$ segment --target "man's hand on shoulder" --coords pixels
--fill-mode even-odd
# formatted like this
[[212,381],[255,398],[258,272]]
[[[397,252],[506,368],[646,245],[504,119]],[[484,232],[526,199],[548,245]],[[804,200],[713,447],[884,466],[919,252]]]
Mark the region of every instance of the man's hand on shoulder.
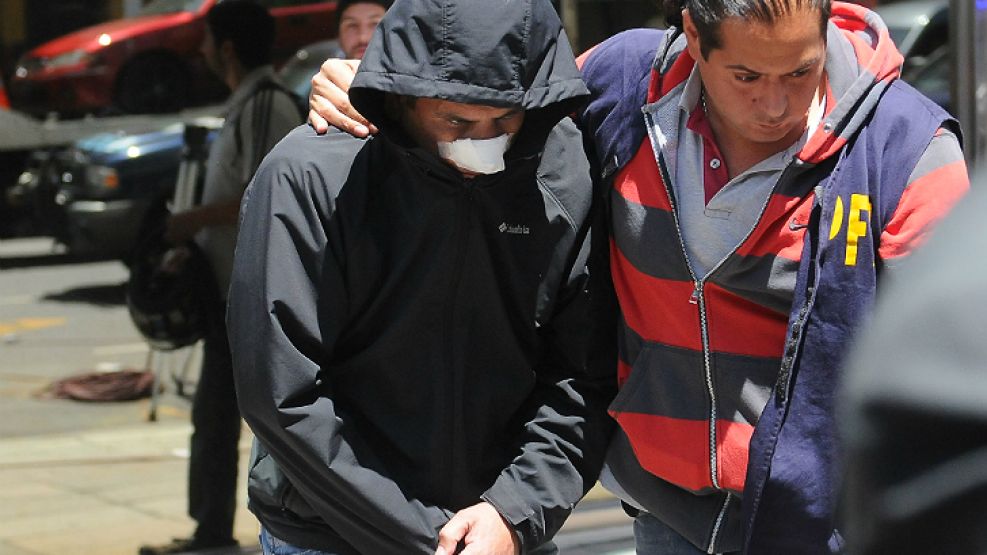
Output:
[[362,138],[378,131],[375,127],[350,105],[348,93],[350,85],[353,80],[360,62],[359,60],[347,60],[331,58],[323,63],[319,72],[312,79],[312,87],[309,99],[309,121],[315,130],[320,134],[326,133],[330,126],[336,127],[354,136]]
[[457,512],[439,532],[439,544],[435,555],[454,555],[460,542],[465,547],[459,553],[463,555],[517,555],[521,547],[513,530],[496,509],[488,503],[482,502]]

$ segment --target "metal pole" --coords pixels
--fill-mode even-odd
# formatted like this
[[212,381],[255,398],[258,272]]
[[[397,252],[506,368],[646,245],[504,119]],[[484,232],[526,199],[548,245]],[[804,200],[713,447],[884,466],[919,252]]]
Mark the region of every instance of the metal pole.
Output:
[[951,0],[950,11],[950,21],[952,52],[952,93],[956,114],[964,133],[964,151],[971,170],[987,164],[987,0]]
[[579,55],[581,52],[579,37],[579,20],[578,16],[579,8],[579,0],[562,0],[560,4],[562,21],[567,34],[569,36],[570,44],[574,52]]

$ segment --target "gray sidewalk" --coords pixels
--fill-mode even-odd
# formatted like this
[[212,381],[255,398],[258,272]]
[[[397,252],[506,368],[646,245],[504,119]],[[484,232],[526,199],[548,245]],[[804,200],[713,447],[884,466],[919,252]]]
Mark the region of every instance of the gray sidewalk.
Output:
[[[167,543],[173,537],[186,536],[193,530],[193,523],[186,515],[187,448],[190,426],[173,422],[137,423],[131,427],[61,435],[43,435],[0,440],[0,532],[0,555],[78,554],[109,555],[135,555],[141,543]],[[245,469],[251,437],[246,428],[241,444],[241,488],[237,518],[236,535],[244,549],[222,553],[256,553],[258,525],[245,506]]]
[[[0,439],[0,555],[135,555],[140,545],[166,543],[172,538],[189,535],[194,524],[186,515],[187,449],[190,425],[169,421],[80,433],[41,435]],[[615,553],[577,546],[629,537],[629,520],[618,510],[603,508],[574,514],[566,524],[558,539],[564,553]],[[240,492],[235,534],[242,548],[204,552],[214,555],[229,555],[260,552],[257,545],[258,523],[246,507],[246,467],[252,435],[245,426],[241,444]],[[611,497],[597,486],[587,497],[589,504],[604,505]]]
[[[147,347],[129,320],[119,284],[126,278],[125,268],[117,262],[81,263],[65,260],[48,239],[0,240],[0,374],[0,555],[135,555],[141,544],[162,544],[191,533],[194,524],[186,515],[187,450],[190,431],[189,401],[176,395],[174,383],[166,380],[156,422],[146,421],[150,400],[117,403],[85,403],[38,396],[54,380],[88,371],[146,367]],[[592,502],[578,510],[564,527],[566,555],[598,555],[618,551],[605,546],[630,537],[629,520],[599,488],[590,494]],[[210,552],[215,554],[257,553],[258,523],[246,507],[246,467],[252,437],[246,426],[242,437],[239,503],[235,533],[242,549]],[[184,360],[177,356],[169,364]]]

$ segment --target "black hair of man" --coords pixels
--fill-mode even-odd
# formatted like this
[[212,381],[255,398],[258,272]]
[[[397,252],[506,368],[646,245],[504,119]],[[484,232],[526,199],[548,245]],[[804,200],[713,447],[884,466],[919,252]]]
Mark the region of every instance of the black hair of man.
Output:
[[350,6],[363,3],[374,4],[381,6],[386,10],[389,9],[393,2],[393,0],[338,0],[336,7],[337,18],[341,18],[343,14]]
[[217,49],[226,41],[231,41],[237,58],[243,67],[248,71],[270,63],[275,32],[275,22],[267,9],[252,0],[226,0],[216,4],[207,14],[207,24]]
[[831,0],[664,0],[664,14],[668,25],[681,29],[683,24],[682,10],[687,9],[698,31],[700,50],[703,58],[708,60],[710,52],[722,46],[719,33],[719,26],[724,20],[735,17],[745,21],[771,25],[781,16],[787,15],[803,10],[817,10],[820,18],[820,30],[825,41],[827,27],[831,12]]

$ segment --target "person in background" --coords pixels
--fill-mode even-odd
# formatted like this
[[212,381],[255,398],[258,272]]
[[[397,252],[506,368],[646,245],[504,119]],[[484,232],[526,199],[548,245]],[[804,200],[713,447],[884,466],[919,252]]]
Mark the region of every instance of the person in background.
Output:
[[[601,481],[624,501],[634,516],[638,552],[680,554],[725,552],[788,553],[840,551],[845,543],[835,513],[840,481],[834,403],[844,358],[872,304],[879,280],[921,243],[930,227],[967,191],[969,182],[954,119],[897,78],[902,61],[879,17],[863,7],[826,0],[689,0],[667,3],[668,31],[638,29],[614,36],[581,57],[583,75],[592,97],[580,118],[608,215],[612,241],[598,243],[609,261],[619,314],[619,391],[610,409],[619,424]],[[353,64],[331,63],[314,80],[310,120],[318,130],[330,123],[363,136],[374,129],[344,99]]]
[[211,266],[221,299],[211,308],[214,313],[205,339],[201,372],[193,401],[188,486],[189,515],[197,522],[193,535],[158,546],[142,546],[140,555],[156,555],[235,545],[233,530],[236,501],[238,454],[241,421],[237,406],[226,328],[224,324],[226,292],[229,286],[237,229],[238,208],[244,190],[263,157],[283,136],[303,121],[293,95],[278,82],[271,63],[271,50],[274,38],[274,20],[267,10],[251,0],[227,0],[214,6],[207,15],[207,29],[202,51],[209,66],[229,87],[232,93],[227,106],[224,125],[208,153],[201,204],[186,211],[172,214],[167,221],[166,239],[176,245],[192,240],[202,249]]
[[613,364],[591,365],[589,347],[593,333],[587,266],[592,185],[578,130],[569,117],[587,94],[560,22],[548,0],[513,0],[511,10],[488,0],[458,0],[441,5],[431,0],[401,0],[388,10],[370,44],[354,84],[353,100],[382,131],[366,142],[341,133],[320,136],[308,126],[295,130],[267,157],[245,195],[229,303],[229,323],[239,407],[256,437],[249,481],[250,507],[262,523],[261,542],[265,553],[375,554],[390,555],[557,553],[551,540],[578,500],[595,482],[612,426],[605,410],[614,390]]
[[377,26],[394,0],[338,0],[337,9],[339,23],[338,34],[338,42],[345,58],[361,60]]

